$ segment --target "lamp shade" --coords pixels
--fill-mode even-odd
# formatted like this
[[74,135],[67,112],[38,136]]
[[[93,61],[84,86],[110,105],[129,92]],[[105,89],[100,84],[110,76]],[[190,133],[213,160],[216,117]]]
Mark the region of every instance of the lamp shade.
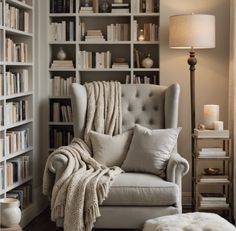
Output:
[[189,14],[185,15],[176,15],[170,17],[169,38],[169,44],[170,48],[185,49],[194,48],[198,49],[211,48],[215,48],[215,16],[211,15],[197,14]]

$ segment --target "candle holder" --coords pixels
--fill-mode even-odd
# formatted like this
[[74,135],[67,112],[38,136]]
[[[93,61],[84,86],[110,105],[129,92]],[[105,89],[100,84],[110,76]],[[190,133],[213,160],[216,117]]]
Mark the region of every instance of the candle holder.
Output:
[[139,30],[138,41],[144,41],[145,39],[144,34],[144,30],[142,29]]

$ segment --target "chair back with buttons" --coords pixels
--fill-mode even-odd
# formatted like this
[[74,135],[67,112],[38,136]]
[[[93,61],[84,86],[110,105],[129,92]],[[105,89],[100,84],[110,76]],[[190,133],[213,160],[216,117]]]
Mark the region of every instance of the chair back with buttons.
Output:
[[[164,86],[147,84],[122,84],[122,124],[123,132],[133,127],[137,124],[153,129],[173,128],[177,127],[178,117],[178,108],[179,100],[180,88],[178,84],[174,84],[168,87]],[[86,88],[82,85],[75,83],[72,86],[72,104],[74,124],[74,129],[75,137],[83,138],[83,134],[86,120],[87,100]]]

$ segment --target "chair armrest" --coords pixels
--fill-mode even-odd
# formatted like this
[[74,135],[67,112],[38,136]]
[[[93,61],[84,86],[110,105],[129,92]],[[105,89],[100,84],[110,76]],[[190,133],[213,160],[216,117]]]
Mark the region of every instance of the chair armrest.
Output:
[[55,182],[57,182],[57,181],[61,176],[65,170],[68,163],[68,158],[66,158],[66,156],[61,154],[58,154],[54,155],[51,159],[50,157],[49,168],[50,172],[55,174]]
[[170,158],[168,162],[167,169],[167,181],[175,183],[179,185],[181,190],[182,187],[182,176],[186,175],[189,170],[189,164],[187,160],[180,156],[181,155],[177,153],[173,153]]

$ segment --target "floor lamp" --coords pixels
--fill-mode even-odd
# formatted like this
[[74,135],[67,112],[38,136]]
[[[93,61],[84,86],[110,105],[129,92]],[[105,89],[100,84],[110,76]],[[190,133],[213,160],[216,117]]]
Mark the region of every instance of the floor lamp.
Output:
[[[176,15],[170,17],[169,36],[169,44],[170,48],[183,49],[189,49],[189,56],[188,61],[190,73],[190,86],[191,108],[191,132],[193,133],[194,129],[196,125],[195,114],[195,65],[197,64],[197,60],[195,56],[195,49],[199,49],[214,48],[215,46],[215,16],[211,15],[197,14],[187,14],[185,15]],[[193,152],[194,147],[192,139],[191,146],[191,151]],[[194,171],[192,166],[192,176]]]

